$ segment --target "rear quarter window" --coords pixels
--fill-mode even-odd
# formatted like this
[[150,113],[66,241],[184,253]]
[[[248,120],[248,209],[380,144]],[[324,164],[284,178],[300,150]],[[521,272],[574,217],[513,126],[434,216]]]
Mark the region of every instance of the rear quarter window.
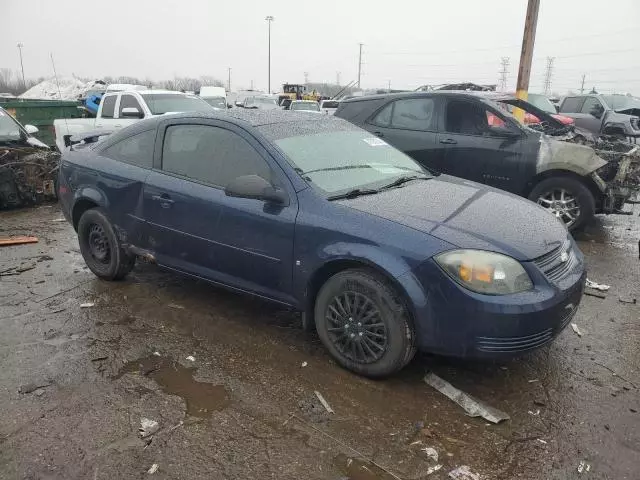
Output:
[[153,155],[156,129],[139,133],[126,138],[104,149],[101,154],[106,157],[144,168],[151,168],[153,163]]
[[561,113],[576,113],[580,112],[585,99],[584,97],[567,97],[563,101],[559,111]]

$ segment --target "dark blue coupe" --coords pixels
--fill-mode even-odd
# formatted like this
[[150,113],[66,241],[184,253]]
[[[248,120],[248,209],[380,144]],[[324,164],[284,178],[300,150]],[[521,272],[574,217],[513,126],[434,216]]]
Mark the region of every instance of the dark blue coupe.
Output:
[[446,175],[435,176],[407,156],[373,135],[341,119],[295,112],[237,110],[229,113],[165,115],[136,123],[96,143],[64,153],[60,169],[59,192],[64,214],[76,229],[82,254],[89,268],[101,279],[116,280],[124,278],[141,255],[163,267],[302,310],[305,327],[314,328],[333,357],[344,367],[370,377],[388,376],[411,361],[416,349],[462,357],[496,357],[529,351],[548,343],[570,322],[580,302],[586,275],[581,253],[561,222],[535,203],[489,187]]

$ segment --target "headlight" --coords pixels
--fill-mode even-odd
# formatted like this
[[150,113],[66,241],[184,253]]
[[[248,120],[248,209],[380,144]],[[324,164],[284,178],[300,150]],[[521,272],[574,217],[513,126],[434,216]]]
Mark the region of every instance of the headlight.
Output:
[[529,276],[520,263],[511,257],[491,252],[475,250],[453,250],[437,255],[435,259],[448,275],[464,287],[478,293],[493,295],[502,295],[516,293],[532,289],[533,284]]

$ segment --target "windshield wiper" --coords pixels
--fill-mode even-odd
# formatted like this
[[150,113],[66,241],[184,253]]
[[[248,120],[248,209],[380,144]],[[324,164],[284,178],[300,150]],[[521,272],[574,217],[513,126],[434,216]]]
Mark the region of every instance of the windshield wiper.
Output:
[[376,189],[365,189],[355,188],[344,193],[333,195],[326,198],[330,201],[341,199],[349,199],[354,198],[365,195],[375,194],[380,191]]
[[422,175],[408,175],[406,176],[402,176],[398,178],[392,182],[380,188],[383,189],[387,189],[400,186],[414,180],[427,180],[433,178],[432,176]]

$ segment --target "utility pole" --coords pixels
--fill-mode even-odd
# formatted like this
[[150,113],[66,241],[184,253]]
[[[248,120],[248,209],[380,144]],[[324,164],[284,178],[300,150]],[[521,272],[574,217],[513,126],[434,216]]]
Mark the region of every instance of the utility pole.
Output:
[[305,71],[304,74],[304,79],[305,85],[308,85],[309,72]]
[[501,64],[502,68],[499,73],[500,73],[500,89],[502,92],[506,91],[507,86],[507,82],[508,68],[510,64],[510,58],[508,57],[502,57],[501,60]]
[[340,76],[341,72],[337,71],[339,72],[336,72],[336,85],[339,86],[340,86]]
[[252,90],[253,92],[254,88],[254,82],[255,81],[251,80],[251,83],[250,90]]
[[[516,97],[526,101],[528,97],[528,92],[531,68],[534,46],[540,0],[528,0],[528,4],[526,16],[518,74],[516,90]],[[520,109],[515,109],[513,114],[522,122],[524,119],[524,111]]]
[[555,57],[547,57],[546,61],[547,61],[544,84],[544,91],[545,95],[548,95],[550,91],[553,67],[553,63],[555,59]]
[[231,67],[228,67],[228,90],[230,93],[231,89]]
[[271,24],[274,20],[274,16],[268,16],[264,19],[268,22],[268,92],[266,93],[270,94],[271,92],[270,84],[271,78]]
[[585,82],[586,74],[583,74],[582,76],[582,80],[581,84],[580,93],[583,94],[584,92],[584,86]]
[[359,43],[359,54],[358,67],[357,88],[360,89],[361,83],[361,77],[362,57],[362,51],[363,43]]
[[391,93],[391,80],[388,80],[388,93]]
[[24,71],[23,62],[23,57],[22,52],[23,44],[18,42],[17,47],[19,51],[19,55],[21,68],[22,78],[24,88],[26,89],[26,84]]

